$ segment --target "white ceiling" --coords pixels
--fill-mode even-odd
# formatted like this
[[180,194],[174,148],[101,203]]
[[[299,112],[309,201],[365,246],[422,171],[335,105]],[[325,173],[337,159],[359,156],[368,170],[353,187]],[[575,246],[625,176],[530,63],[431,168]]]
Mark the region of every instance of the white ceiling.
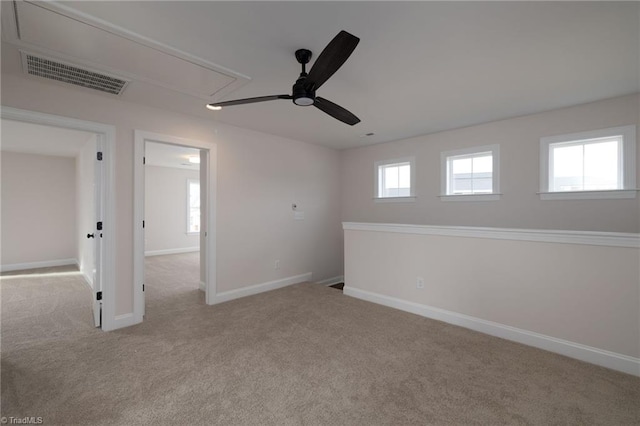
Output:
[[67,157],[76,157],[88,141],[95,135],[88,132],[60,128],[2,119],[0,122],[0,149],[3,151]]
[[[361,42],[344,66],[317,93],[347,108],[363,120],[353,128],[331,118],[314,108],[297,107],[287,100],[225,108],[217,113],[205,110],[202,99],[172,91],[135,92],[135,101],[286,137],[341,149],[435,132],[637,92],[639,88],[639,2],[247,2],[130,2],[67,2],[62,5],[88,15],[84,18],[132,32],[252,79],[247,85],[210,101],[289,93],[300,71],[293,54],[298,47],[313,50],[314,58],[341,29],[360,37]],[[3,72],[20,72],[17,53],[3,43]],[[78,41],[60,39],[59,46]],[[359,136],[374,131],[374,137]]]
[[199,157],[200,153],[199,149],[160,143],[150,142],[145,143],[145,162],[147,165],[167,167],[195,170],[199,170],[199,164],[189,163],[189,157],[194,156]]

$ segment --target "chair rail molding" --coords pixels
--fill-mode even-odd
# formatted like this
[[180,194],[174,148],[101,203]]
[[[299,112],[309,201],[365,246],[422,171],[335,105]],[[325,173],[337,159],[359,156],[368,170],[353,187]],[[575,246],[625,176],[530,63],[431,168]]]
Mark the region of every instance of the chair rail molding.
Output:
[[503,228],[452,226],[442,226],[399,224],[343,222],[343,230],[349,230],[411,234],[495,239],[554,243],[591,245],[632,248],[640,248],[640,233],[625,233],[590,231],[558,230],[548,230]]

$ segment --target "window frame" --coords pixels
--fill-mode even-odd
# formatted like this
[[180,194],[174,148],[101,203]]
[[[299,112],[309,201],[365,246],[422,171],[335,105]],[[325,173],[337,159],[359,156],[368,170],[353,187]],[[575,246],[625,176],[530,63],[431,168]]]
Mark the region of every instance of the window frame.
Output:
[[[373,198],[375,202],[414,202],[416,198],[415,191],[416,180],[415,157],[411,156],[412,157],[406,157],[384,160],[374,162],[374,196]],[[404,163],[409,163],[410,169],[410,195],[406,196],[388,197],[381,197],[379,191],[379,172],[381,167],[386,167]]]
[[[571,200],[636,198],[636,125],[626,125],[576,133],[544,137],[540,138],[540,190],[539,195],[541,200]],[[573,145],[580,145],[580,142],[588,142],[589,140],[606,138],[620,136],[622,140],[618,152],[618,174],[623,187],[618,189],[598,190],[552,191],[550,185],[553,180],[551,175],[553,167],[551,146],[560,144]]]
[[[440,197],[441,201],[497,201],[501,199],[500,186],[500,148],[499,144],[493,144],[491,145],[478,146],[441,152],[441,190]],[[449,194],[450,180],[449,165],[450,159],[462,157],[471,158],[487,153],[491,153],[492,159],[492,192],[480,194]]]
[[[200,179],[187,178],[186,181],[186,235],[196,235],[200,234],[200,230],[198,231],[190,231],[190,215],[191,211],[190,200],[190,189],[191,183],[197,183],[200,189]],[[202,221],[202,216],[201,219]]]

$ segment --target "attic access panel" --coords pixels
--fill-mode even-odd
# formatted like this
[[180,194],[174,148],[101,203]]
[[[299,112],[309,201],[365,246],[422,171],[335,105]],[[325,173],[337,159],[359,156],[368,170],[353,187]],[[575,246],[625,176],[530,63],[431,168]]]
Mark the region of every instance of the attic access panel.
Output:
[[239,87],[247,82],[248,78],[230,70],[213,68],[221,68],[188,54],[150,40],[143,40],[140,36],[118,28],[102,28],[97,23],[89,22],[89,17],[68,16],[73,14],[61,5],[51,4],[38,4],[23,1],[14,3],[16,35],[14,42],[19,48],[37,53],[44,53],[48,59],[107,75],[121,76],[125,80],[131,80],[132,85],[137,81],[150,84],[207,100],[214,94],[219,94]]

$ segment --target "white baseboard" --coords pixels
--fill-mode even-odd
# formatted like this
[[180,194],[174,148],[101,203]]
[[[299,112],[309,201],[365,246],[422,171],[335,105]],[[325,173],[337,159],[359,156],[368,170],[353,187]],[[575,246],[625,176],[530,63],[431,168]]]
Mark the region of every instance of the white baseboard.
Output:
[[328,286],[344,282],[344,275],[339,275],[341,276],[337,276],[316,282],[318,284]]
[[93,281],[91,277],[87,274],[83,272],[82,275],[87,285],[92,289],[93,289]]
[[583,361],[630,374],[640,377],[640,358],[633,357],[565,340],[521,329],[434,307],[371,292],[351,287],[345,286],[343,291],[345,295],[394,308],[426,317],[456,325],[487,334],[560,354]]
[[223,292],[215,294],[213,304],[222,303],[239,298],[257,294],[268,291],[273,290],[294,284],[309,281],[313,278],[311,272],[294,276],[268,282]]
[[21,270],[35,269],[40,268],[62,266],[73,265],[77,265],[78,261],[75,259],[56,259],[58,260],[43,261],[22,263],[2,265],[0,267],[0,272],[7,272]]
[[109,331],[127,327],[143,322],[141,320],[137,320],[133,313],[129,313],[115,316],[113,324]]
[[183,253],[196,252],[200,251],[200,247],[198,246],[196,247],[191,247],[171,249],[145,251],[145,257],[148,256],[166,255],[173,254],[179,254]]

